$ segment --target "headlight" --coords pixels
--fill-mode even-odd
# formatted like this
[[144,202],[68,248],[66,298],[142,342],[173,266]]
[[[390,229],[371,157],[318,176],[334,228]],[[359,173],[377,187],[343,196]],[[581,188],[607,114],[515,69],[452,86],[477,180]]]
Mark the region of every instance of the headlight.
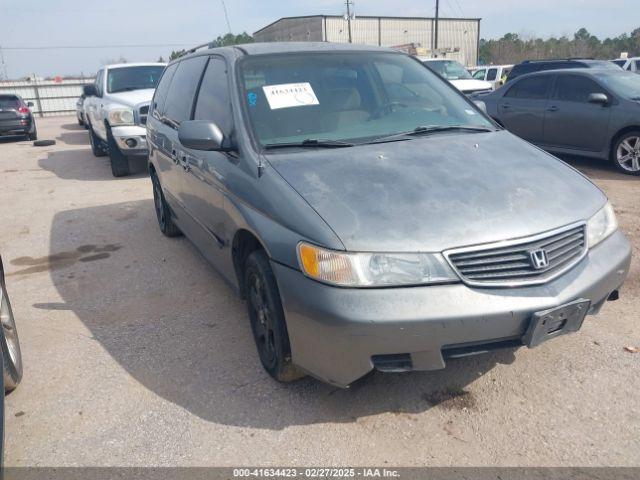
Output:
[[609,202],[604,207],[588,220],[587,227],[588,243],[588,247],[591,248],[595,246],[612,234],[618,227],[618,223],[613,208]]
[[303,273],[309,277],[322,282],[338,286],[361,287],[403,286],[459,281],[459,279],[443,257],[437,253],[357,253],[329,250],[301,242],[298,246],[298,258]]
[[128,108],[119,108],[108,111],[108,115],[109,123],[112,125],[134,125],[134,114],[132,109]]

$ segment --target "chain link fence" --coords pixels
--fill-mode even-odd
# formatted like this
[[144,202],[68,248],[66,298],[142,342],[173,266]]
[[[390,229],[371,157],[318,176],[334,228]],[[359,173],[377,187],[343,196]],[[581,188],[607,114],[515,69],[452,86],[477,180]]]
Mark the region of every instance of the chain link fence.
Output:
[[19,95],[27,102],[33,102],[32,112],[40,117],[73,114],[76,110],[76,102],[82,93],[83,86],[94,82],[94,78],[81,78],[57,80],[43,80],[39,79],[14,81],[0,81],[0,94],[15,94]]

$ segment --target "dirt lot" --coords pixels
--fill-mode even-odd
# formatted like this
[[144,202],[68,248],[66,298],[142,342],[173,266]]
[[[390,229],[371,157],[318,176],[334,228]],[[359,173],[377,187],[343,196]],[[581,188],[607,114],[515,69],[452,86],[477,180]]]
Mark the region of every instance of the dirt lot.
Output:
[[[345,391],[308,379],[286,387],[275,383],[261,370],[243,305],[185,238],[165,239],[156,227],[150,183],[143,171],[125,179],[112,179],[107,159],[92,157],[86,132],[71,117],[40,120],[40,137],[57,139],[57,146],[36,148],[30,142],[0,141],[0,248],[8,273],[7,282],[18,323],[25,367],[23,384],[6,398],[5,465],[109,465],[128,466],[159,465],[439,465],[640,465],[640,355],[623,351],[625,345],[640,346],[640,263],[636,255],[630,277],[619,301],[606,304],[601,315],[588,318],[580,333],[549,342],[535,349],[504,352],[451,362],[445,371],[407,374],[372,374]],[[638,252],[640,245],[640,179],[623,176],[601,162],[570,160],[609,194],[622,227]]]

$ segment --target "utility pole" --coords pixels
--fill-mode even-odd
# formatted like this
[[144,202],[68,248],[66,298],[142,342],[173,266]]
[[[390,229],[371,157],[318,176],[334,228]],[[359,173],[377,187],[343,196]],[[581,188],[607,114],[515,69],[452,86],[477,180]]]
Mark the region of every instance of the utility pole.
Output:
[[434,51],[438,49],[438,30],[439,10],[439,0],[436,0],[435,13],[435,19],[434,32],[435,30],[434,39]]
[[352,35],[351,24],[352,16],[350,8],[353,4],[353,2],[349,0],[346,0],[346,9],[347,13],[346,15],[348,30],[348,39],[349,43],[352,43]]

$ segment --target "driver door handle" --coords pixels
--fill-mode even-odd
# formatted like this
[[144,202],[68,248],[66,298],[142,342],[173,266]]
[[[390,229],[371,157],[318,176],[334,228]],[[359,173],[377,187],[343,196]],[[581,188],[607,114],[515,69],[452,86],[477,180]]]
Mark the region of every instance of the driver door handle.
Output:
[[549,112],[554,112],[558,111],[558,107],[554,105],[553,105],[547,108],[548,113]]

